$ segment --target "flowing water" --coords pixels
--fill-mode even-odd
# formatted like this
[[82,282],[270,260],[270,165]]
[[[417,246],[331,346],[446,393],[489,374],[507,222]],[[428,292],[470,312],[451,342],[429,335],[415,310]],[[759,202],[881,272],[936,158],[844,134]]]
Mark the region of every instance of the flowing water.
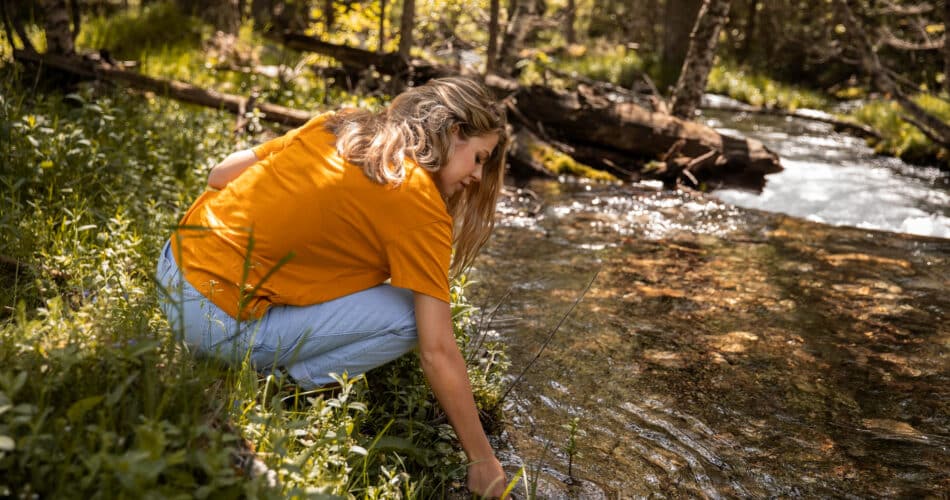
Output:
[[[785,171],[767,177],[766,187],[761,194],[732,190],[715,191],[716,196],[732,204],[798,216],[817,222],[939,237],[950,238],[950,174],[933,167],[910,166],[896,158],[878,156],[859,138],[835,133],[829,124],[789,118],[745,114],[705,112],[703,121],[723,133],[756,138],[780,155]],[[741,106],[738,102],[719,96],[709,96],[705,99]]]
[[[549,343],[506,402],[504,463],[513,471],[524,465],[539,498],[738,497],[806,496],[811,497],[943,497],[950,488],[950,325],[950,240],[826,225],[802,219],[728,205],[708,195],[662,192],[647,187],[536,182],[523,195],[503,205],[504,218],[476,265],[472,297],[488,309],[511,289],[484,331],[490,337],[506,343],[513,362],[512,379]],[[552,336],[550,332],[596,273],[596,279],[574,312]],[[577,418],[576,446],[571,454],[569,422]]]

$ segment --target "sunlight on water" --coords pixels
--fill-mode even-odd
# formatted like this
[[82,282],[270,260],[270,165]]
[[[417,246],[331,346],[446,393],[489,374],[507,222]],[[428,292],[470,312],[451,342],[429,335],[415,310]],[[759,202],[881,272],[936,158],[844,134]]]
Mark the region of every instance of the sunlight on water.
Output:
[[835,133],[829,125],[769,117],[712,113],[704,120],[720,132],[751,137],[760,140],[780,155],[785,170],[767,177],[766,187],[761,194],[725,189],[713,192],[722,200],[739,206],[787,214],[822,223],[946,238],[950,238],[950,174],[931,167],[910,166],[897,159],[877,156],[858,138]]
[[[514,374],[532,364],[505,404],[507,448],[503,462],[512,474],[524,465],[540,499],[854,497],[940,498],[949,480],[950,376],[946,366],[950,240],[910,237],[830,225],[738,207],[706,195],[663,191],[649,182],[627,186],[535,182],[520,190],[508,190],[496,233],[476,264],[474,303],[494,304],[506,296],[486,328],[508,348]],[[549,334],[595,274],[594,283],[560,327]],[[568,423],[576,419],[580,434],[572,457]],[[830,205],[836,199],[816,189],[806,196]]]

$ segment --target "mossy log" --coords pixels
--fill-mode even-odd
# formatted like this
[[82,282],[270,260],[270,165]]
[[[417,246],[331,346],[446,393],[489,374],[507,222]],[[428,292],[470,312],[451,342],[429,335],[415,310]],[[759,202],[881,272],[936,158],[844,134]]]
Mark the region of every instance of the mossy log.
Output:
[[[500,96],[506,96],[513,124],[530,129],[538,141],[545,143],[558,153],[569,155],[575,162],[609,172],[622,179],[635,180],[642,177],[661,178],[669,185],[674,185],[684,178],[696,185],[726,185],[759,191],[764,185],[764,175],[782,170],[777,156],[757,141],[723,135],[704,125],[679,119],[667,114],[652,112],[633,103],[614,103],[583,86],[572,92],[563,92],[540,86],[523,87],[513,81],[493,76],[486,79],[486,84]],[[248,108],[248,97],[207,90],[182,82],[149,77],[89,58],[60,56],[16,50],[13,55],[17,60],[39,64],[85,77],[122,82],[135,89],[155,92],[186,102],[241,113]],[[254,105],[265,120],[296,126],[305,123],[312,113],[258,101]],[[360,53],[366,52],[368,61],[379,63],[378,71],[403,68],[393,58],[380,56],[358,49],[348,48],[334,53],[354,64]],[[397,75],[419,77],[425,74],[441,77],[449,72],[446,66],[428,65],[429,69],[417,73],[413,70]],[[645,169],[649,162],[658,158],[667,160],[663,168]],[[529,153],[538,149],[533,145],[520,145]],[[412,67],[425,68],[427,63],[419,62]],[[536,159],[523,164],[530,166],[539,163]],[[702,162],[692,161],[702,157]]]
[[[542,86],[523,87],[512,81],[492,75],[485,83],[499,96],[507,96],[516,105],[508,107],[514,113],[513,122],[529,128],[544,142],[562,144],[558,149],[580,162],[625,178],[657,177],[672,185],[683,175],[696,183],[726,185],[759,191],[764,185],[764,175],[782,170],[777,156],[758,141],[723,135],[704,125],[655,112],[633,103],[614,103],[594,92],[590,86],[581,85],[575,92],[561,92]],[[335,58],[345,65],[371,64],[381,73],[412,78],[411,84],[423,83],[428,75],[435,77],[453,74],[454,69],[418,60],[407,61],[394,54],[379,54],[350,47],[343,47],[301,34],[285,33],[282,38],[291,48],[312,51]],[[668,168],[645,172],[643,167],[651,160],[671,156],[671,151],[686,157],[681,168]],[[715,153],[713,160],[696,163],[688,160],[708,157],[711,151]],[[543,175],[550,173],[550,168],[538,170]],[[523,161],[522,165],[529,166],[537,162]],[[682,141],[682,146],[672,147]]]
[[[631,170],[644,177],[658,177],[671,184],[683,172],[696,183],[719,184],[757,190],[764,186],[764,175],[782,171],[778,156],[756,140],[733,137],[719,133],[703,124],[679,119],[668,114],[653,112],[634,103],[614,103],[580,85],[576,92],[562,92],[540,86],[520,88],[513,98],[519,115],[543,131],[544,138],[574,146],[572,156],[579,161],[599,168]],[[680,170],[669,168],[645,173],[644,167],[650,159],[666,159],[669,166],[676,157],[686,157]],[[704,159],[699,163],[691,160]]]

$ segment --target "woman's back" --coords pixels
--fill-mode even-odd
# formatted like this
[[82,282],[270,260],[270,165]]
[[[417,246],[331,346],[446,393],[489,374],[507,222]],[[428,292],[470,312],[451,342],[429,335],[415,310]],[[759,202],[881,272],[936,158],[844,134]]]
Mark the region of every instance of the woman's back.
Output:
[[[243,317],[260,317],[271,304],[303,305],[323,302],[374,286],[392,277],[394,285],[448,300],[448,270],[451,253],[452,221],[430,174],[407,160],[405,181],[399,186],[382,185],[368,178],[360,168],[348,163],[337,154],[335,136],[323,127],[328,115],[320,115],[295,131],[255,148],[259,161],[220,191],[207,191],[197,200],[180,222],[180,249],[173,243],[174,254],[189,282],[229,314],[238,316],[241,284],[247,289],[258,288],[243,309]],[[261,285],[261,280],[284,259],[280,267]]]

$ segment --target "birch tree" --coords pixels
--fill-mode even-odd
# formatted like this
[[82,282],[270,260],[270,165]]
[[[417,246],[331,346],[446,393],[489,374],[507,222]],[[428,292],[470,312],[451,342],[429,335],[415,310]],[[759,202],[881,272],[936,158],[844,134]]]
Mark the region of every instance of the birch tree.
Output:
[[[47,46],[47,52],[57,54],[68,55],[74,53],[74,33],[70,26],[70,17],[68,4],[66,0],[42,0],[42,5],[44,12],[44,24]],[[78,21],[77,26],[75,33],[78,33]]]
[[690,119],[701,100],[713,62],[717,43],[720,30],[727,20],[730,4],[730,0],[705,0],[698,14],[694,28],[691,34],[688,52],[679,75],[673,97],[672,112],[674,116],[686,119]]

